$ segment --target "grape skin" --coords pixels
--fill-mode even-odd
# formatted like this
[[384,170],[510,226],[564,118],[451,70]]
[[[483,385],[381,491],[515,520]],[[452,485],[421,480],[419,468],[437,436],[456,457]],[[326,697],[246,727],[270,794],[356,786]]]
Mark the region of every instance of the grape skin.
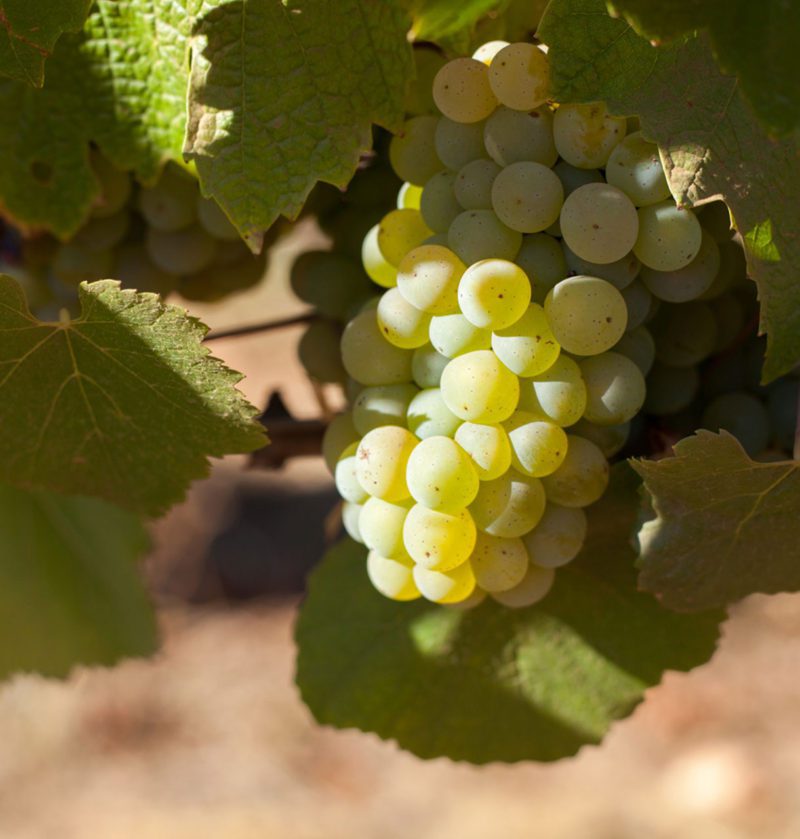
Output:
[[461,423],[460,419],[453,414],[447,406],[442,397],[440,388],[434,387],[420,391],[411,401],[406,412],[406,423],[410,431],[422,440],[434,436],[442,436],[453,437]]
[[469,508],[478,529],[492,535],[507,538],[521,537],[537,526],[545,510],[546,498],[542,480],[520,473],[512,468],[496,479],[481,482],[477,496]]
[[536,162],[523,161],[508,165],[494,178],[491,190],[492,206],[499,219],[511,229],[524,233],[540,232],[550,227],[559,217],[564,199],[563,188],[559,179],[548,167]]
[[449,409],[462,420],[481,423],[501,422],[511,416],[519,400],[519,379],[505,367],[490,350],[481,350],[458,356],[449,363],[443,372],[441,382],[442,395]]
[[384,557],[374,551],[370,551],[367,558],[367,573],[371,583],[378,592],[390,599],[405,602],[420,598],[421,593],[415,581],[413,563],[395,558]]
[[357,315],[346,327],[341,339],[341,357],[345,369],[352,378],[364,385],[377,385],[405,383],[411,381],[411,353],[407,350],[393,346],[384,337],[378,324],[376,311],[370,308]]
[[421,504],[415,504],[409,512],[404,522],[403,539],[406,549],[419,568],[442,572],[447,572],[466,564],[474,547],[477,536],[477,531],[469,510],[463,509],[454,514],[431,510]]
[[509,608],[522,608],[530,606],[540,601],[549,593],[554,581],[554,573],[553,569],[539,567],[530,563],[526,575],[518,585],[511,589],[501,592],[493,592],[491,595],[494,600]]
[[480,122],[488,117],[496,107],[497,101],[489,82],[489,68],[481,62],[471,58],[457,58],[444,65],[435,76],[433,84],[433,98],[442,114],[455,122],[464,123]]
[[507,591],[521,583],[527,572],[529,563],[528,555],[522,540],[518,538],[507,538],[492,536],[482,532],[478,532],[475,547],[470,558],[470,563],[478,585],[487,592]]
[[363,489],[371,495],[390,502],[402,501],[410,496],[405,477],[407,462],[418,441],[416,437],[405,428],[398,426],[380,426],[367,433],[358,444],[356,455],[356,476]]
[[522,235],[501,222],[493,211],[488,209],[467,210],[455,218],[448,231],[448,244],[465,264],[470,265],[483,259],[493,258],[514,260],[522,244]]
[[449,249],[438,245],[421,245],[408,253],[401,263],[397,273],[397,285],[400,293],[410,304],[423,311],[435,315],[444,315],[458,312],[458,285],[467,266]]
[[397,134],[393,135],[389,145],[389,160],[392,168],[401,180],[420,186],[424,185],[435,173],[442,169],[443,165],[436,152],[434,137],[439,119],[432,115],[420,115],[407,120]]
[[587,528],[587,518],[583,509],[564,507],[548,502],[543,517],[536,527],[522,538],[532,563],[545,568],[558,568],[570,562],[579,554],[585,540]]
[[498,478],[508,470],[511,464],[511,446],[504,428],[499,424],[482,424],[463,422],[459,426],[455,433],[455,440],[472,459],[473,464],[481,481],[492,480]]
[[644,377],[635,363],[624,355],[611,351],[581,360],[580,365],[587,391],[587,403],[584,417],[590,422],[600,425],[618,425],[629,421],[640,411],[645,400],[646,388]]
[[530,304],[531,292],[530,282],[525,274],[515,263],[506,260],[492,259],[479,261],[468,268],[461,278],[458,288],[458,301],[461,312],[476,327],[493,330],[501,330],[517,322],[526,312]]
[[520,111],[531,111],[544,103],[549,95],[549,67],[546,55],[533,44],[521,42],[510,44],[499,51],[494,57],[488,69],[488,76],[492,91],[502,105]]
[[361,509],[359,520],[359,528],[362,542],[370,549],[387,558],[408,559],[403,540],[403,526],[407,515],[413,504],[410,500],[398,503],[391,503],[375,497],[368,497]]
[[646,266],[658,271],[677,271],[690,263],[698,254],[702,241],[702,229],[698,220],[691,210],[677,207],[671,200],[639,208],[639,233],[633,249],[639,260]]
[[412,497],[429,509],[453,514],[466,507],[473,501],[478,491],[479,483],[478,476],[469,457],[454,440],[446,436],[436,435],[422,440],[416,447],[408,460],[406,478]]
[[604,493],[609,481],[609,468],[607,460],[600,449],[588,439],[569,434],[567,456],[559,468],[552,474],[543,478],[542,481],[548,501],[570,508],[587,506],[598,500]]
[[454,182],[454,194],[460,206],[466,210],[492,209],[492,186],[496,178],[502,170],[496,162],[484,159],[478,159],[468,163],[460,169]]

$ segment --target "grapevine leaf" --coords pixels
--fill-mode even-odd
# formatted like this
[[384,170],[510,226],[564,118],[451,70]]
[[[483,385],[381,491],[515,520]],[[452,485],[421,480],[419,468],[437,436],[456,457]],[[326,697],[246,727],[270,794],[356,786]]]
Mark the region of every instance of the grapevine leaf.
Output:
[[610,0],[609,5],[616,13],[623,14],[641,35],[655,41],[663,41],[701,29],[707,29],[717,58],[724,69],[739,76],[744,95],[761,120],[775,130],[786,131],[800,127],[800,54],[796,47],[797,34],[800,30],[800,4],[781,0],[767,0],[757,5],[748,0],[674,0],[670,4],[653,3],[648,0]]
[[657,683],[666,669],[687,670],[706,661],[715,649],[721,611],[689,616],[668,611],[649,595],[637,592],[634,555],[628,539],[635,516],[637,478],[624,463],[616,469],[611,489],[591,513],[589,538],[583,552],[571,565],[557,571],[554,588],[539,605],[514,611],[486,601],[473,611],[460,611],[423,602],[393,603],[374,591],[366,576],[364,549],[348,541],[333,549],[311,578],[309,594],[301,611],[295,636],[299,646],[297,680],[304,699],[320,723],[372,731],[425,758],[442,756],[475,762],[558,759],[575,753],[584,745],[600,741],[612,722],[631,713],[647,687]]
[[281,213],[292,218],[298,213],[315,182],[321,180],[343,187],[354,174],[360,152],[371,145],[371,122],[394,129],[401,121],[404,91],[412,72],[411,52],[405,37],[408,18],[398,3],[349,0],[324,4],[307,0],[269,0],[259,3],[244,1],[221,4],[200,16],[195,26],[185,154],[195,160],[205,193],[217,199],[253,250],[260,250],[263,233]]
[[412,33],[417,40],[440,42],[444,39],[451,39],[472,28],[484,15],[501,10],[508,4],[508,0],[470,0],[455,3],[451,0],[410,0],[407,4],[413,20]]
[[624,20],[613,19],[606,13],[604,0],[552,0],[538,33],[549,44],[554,96],[562,102],[604,100],[615,113],[639,115],[644,132],[658,143],[674,197],[681,203],[699,204],[722,197],[726,201],[744,238],[750,274],[758,284],[761,307],[761,328],[769,336],[764,378],[770,381],[800,362],[800,285],[796,281],[796,268],[800,261],[800,238],[797,234],[797,196],[800,191],[800,134],[777,139],[769,136],[741,97],[736,78],[721,73],[704,38],[691,37],[656,48],[638,35]]
[[726,605],[754,592],[771,593],[800,590],[800,566],[797,562],[797,546],[800,541],[800,522],[796,513],[800,505],[800,467],[795,461],[760,463],[751,460],[734,437],[724,432],[717,434],[702,431],[677,443],[674,456],[657,461],[639,460],[631,463],[642,478],[655,517],[645,522],[639,533],[642,588],[655,594],[667,606],[676,610],[691,611]]
[[121,290],[117,282],[106,280],[80,286],[81,317],[69,324],[39,322],[29,313],[20,287],[7,276],[0,275],[0,479],[18,487],[96,496],[143,514],[157,515],[182,498],[190,482],[208,474],[208,457],[253,450],[266,442],[255,418],[256,411],[234,387],[242,377],[211,356],[201,342],[207,327],[178,307],[162,304],[157,295]]
[[45,60],[52,52],[58,38],[66,31],[76,32],[80,29],[88,13],[91,0],[0,0],[0,74],[39,87],[43,84]]
[[114,506],[94,499],[62,496],[42,491],[28,492],[0,483],[0,566],[4,582],[0,590],[0,679],[16,672],[34,671],[49,676],[66,676],[75,664],[110,665],[122,658],[147,655],[155,651],[157,644],[155,617],[135,565],[148,547],[148,538],[139,518]]

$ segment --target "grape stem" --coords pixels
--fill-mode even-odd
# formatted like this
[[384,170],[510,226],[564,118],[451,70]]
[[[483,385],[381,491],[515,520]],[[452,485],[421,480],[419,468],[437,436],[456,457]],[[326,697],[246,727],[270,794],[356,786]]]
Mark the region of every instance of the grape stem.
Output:
[[317,318],[316,313],[310,311],[295,316],[247,325],[225,330],[214,330],[205,335],[204,342],[235,337],[242,337],[263,332],[286,328],[300,324],[309,323]]

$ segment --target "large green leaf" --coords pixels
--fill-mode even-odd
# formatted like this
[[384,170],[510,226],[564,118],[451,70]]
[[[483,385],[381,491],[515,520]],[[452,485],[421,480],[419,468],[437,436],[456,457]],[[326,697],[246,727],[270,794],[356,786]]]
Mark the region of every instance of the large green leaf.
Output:
[[207,327],[177,307],[161,303],[157,295],[123,290],[113,280],[84,284],[80,289],[82,316],[71,323],[41,323],[29,313],[20,287],[9,276],[0,277],[0,480],[22,488],[38,488],[100,497],[142,514],[157,515],[182,498],[190,482],[208,474],[208,457],[252,450],[264,444],[264,435],[254,418],[256,411],[234,387],[241,377],[211,356],[201,342]]
[[94,499],[61,496],[45,492],[28,492],[0,483],[0,566],[3,582],[0,592],[0,678],[21,671],[34,671],[50,676],[65,676],[75,664],[109,665],[125,657],[149,655],[158,646],[155,617],[135,565],[149,545],[147,535],[138,518],[114,506]]
[[658,682],[666,669],[687,670],[706,661],[713,651],[722,613],[681,616],[660,606],[655,599],[636,590],[635,556],[628,540],[636,513],[637,479],[624,463],[616,468],[611,490],[591,512],[590,531],[584,551],[571,565],[557,572],[555,587],[539,605],[512,611],[488,601],[469,613],[418,601],[404,604],[387,601],[372,588],[366,576],[364,549],[349,541],[332,550],[311,578],[308,597],[301,610],[296,633],[298,645],[297,681],[305,701],[321,723],[373,731],[422,757],[445,756],[475,762],[558,759],[575,753],[583,744],[599,742],[612,722],[631,713],[647,687]]
[[800,286],[795,277],[800,260],[800,238],[797,234],[797,196],[800,192],[800,145],[797,133],[779,140],[769,136],[741,97],[736,78],[721,73],[704,38],[693,37],[656,48],[641,37],[623,20],[613,19],[606,13],[604,0],[552,0],[538,33],[549,45],[554,94],[561,102],[605,100],[615,113],[639,114],[645,133],[658,142],[674,196],[682,203],[695,204],[724,197],[745,240],[749,271],[758,284],[761,304],[761,327],[769,336],[764,375],[768,381],[791,369],[800,359]]
[[413,20],[412,33],[417,40],[438,41],[451,38],[471,29],[485,14],[501,10],[508,5],[509,0],[464,0],[464,2],[453,2],[453,0],[405,0]]
[[654,3],[650,0],[609,0],[609,7],[625,16],[639,33],[652,40],[661,41],[706,28],[709,32],[716,56],[725,69],[738,75],[746,97],[761,119],[774,129],[786,131],[800,127],[800,53],[797,49],[797,40],[800,33],[800,3],[783,0],[766,0],[757,4],[749,0],[672,0],[668,3]]
[[640,531],[640,584],[672,609],[691,611],[726,605],[754,592],[771,593],[800,590],[800,563],[796,562],[800,536],[800,466],[795,462],[758,463],[751,460],[733,436],[702,431],[677,443],[674,456],[655,461],[641,460],[631,463],[642,478],[649,495],[648,502],[655,517],[644,523]]
[[0,74],[40,87],[44,79],[44,64],[62,33],[66,31],[78,31],[86,18],[92,0],[0,0]]

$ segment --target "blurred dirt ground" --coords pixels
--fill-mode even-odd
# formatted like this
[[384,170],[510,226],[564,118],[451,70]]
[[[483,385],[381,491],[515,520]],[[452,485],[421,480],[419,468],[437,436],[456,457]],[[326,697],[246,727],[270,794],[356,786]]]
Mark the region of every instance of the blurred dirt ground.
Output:
[[[112,670],[79,670],[65,683],[21,675],[0,690],[0,839],[374,839],[715,839],[800,838],[800,596],[753,597],[735,609],[712,664],[688,675],[668,674],[629,720],[616,725],[603,745],[556,764],[474,767],[439,760],[425,763],[370,735],[318,728],[303,707],[292,684],[293,656],[291,633],[302,578],[324,541],[325,518],[335,503],[329,478],[318,459],[297,460],[279,474],[244,472],[241,457],[219,464],[210,480],[194,487],[188,500],[154,528],[155,548],[146,568],[161,612],[165,649],[152,661],[129,661]],[[248,375],[242,389],[258,404],[276,384],[297,416],[314,417],[318,407],[293,355],[298,328],[213,344],[214,352]],[[299,308],[286,292],[286,268],[295,252],[316,235],[307,225],[278,248],[267,283],[219,308],[192,305],[193,311],[218,328],[291,314]]]

